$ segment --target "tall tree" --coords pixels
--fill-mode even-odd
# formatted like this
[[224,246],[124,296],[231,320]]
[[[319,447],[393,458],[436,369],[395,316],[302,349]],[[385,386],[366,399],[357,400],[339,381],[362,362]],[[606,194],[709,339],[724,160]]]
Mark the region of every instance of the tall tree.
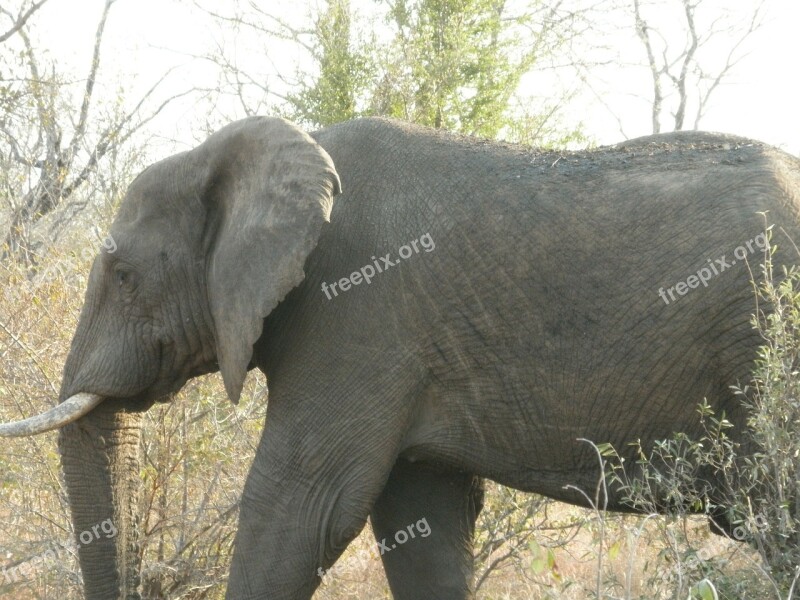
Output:
[[370,77],[370,59],[365,49],[354,37],[350,0],[330,0],[327,8],[317,20],[314,29],[316,42],[312,47],[312,53],[319,70],[315,78],[301,83],[299,93],[288,95],[288,101],[293,107],[293,116],[299,121],[325,126],[351,119],[359,115],[358,97],[366,91]]
[[507,121],[510,98],[517,89],[521,76],[531,68],[537,55],[529,49],[534,44],[524,44],[515,29],[529,17],[509,15],[506,0],[389,0],[388,20],[395,33],[394,39],[386,48],[382,77],[372,97],[372,111],[409,120],[437,128],[444,128],[495,138]]

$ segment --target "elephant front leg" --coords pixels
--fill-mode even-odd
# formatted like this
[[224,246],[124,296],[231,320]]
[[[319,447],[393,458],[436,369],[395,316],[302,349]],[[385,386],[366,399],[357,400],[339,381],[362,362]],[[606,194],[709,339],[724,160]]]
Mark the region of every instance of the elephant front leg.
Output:
[[287,436],[281,431],[272,431],[270,426],[282,419],[270,417],[243,492],[226,600],[309,600],[322,581],[322,576],[334,563],[346,547],[361,531],[391,469],[395,452],[390,446],[383,450],[379,444],[372,445],[372,451],[366,451],[357,442],[343,440],[338,431],[330,432],[321,428],[305,428],[305,436],[296,431]]
[[483,504],[483,480],[470,474],[440,470],[424,463],[413,463],[400,459],[396,463],[382,492],[371,512],[371,520],[391,589],[395,600],[466,600],[472,598],[473,572],[473,538],[476,520]]

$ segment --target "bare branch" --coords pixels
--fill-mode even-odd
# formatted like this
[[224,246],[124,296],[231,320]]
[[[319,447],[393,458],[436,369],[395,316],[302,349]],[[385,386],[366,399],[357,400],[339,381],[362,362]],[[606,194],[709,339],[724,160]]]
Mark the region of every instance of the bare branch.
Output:
[[[736,53],[749,36],[762,26],[762,13],[763,5],[758,5],[754,11],[747,28],[732,47],[726,58],[725,64],[706,91],[699,99],[699,103],[697,112],[694,123],[695,130],[699,127],[699,122],[706,112],[710,97],[715,90],[729,73],[747,54],[734,58]],[[705,78],[701,71],[701,78]]]
[[314,34],[313,29],[297,29],[292,27],[278,17],[268,13],[256,5],[251,3],[251,8],[259,15],[271,21],[277,25],[278,29],[271,29],[256,21],[247,20],[241,16],[227,16],[205,7],[196,2],[196,6],[205,12],[210,16],[220,21],[240,26],[244,26],[257,32],[265,34],[270,37],[296,42],[306,50],[313,53],[314,49],[312,45],[302,39],[302,36],[310,36]]
[[195,90],[190,90],[173,95],[165,100],[145,118],[140,120],[135,126],[131,127],[122,135],[122,131],[138,112],[144,102],[159,84],[161,80],[153,86],[130,113],[110,128],[103,132],[90,155],[89,159],[81,170],[72,181],[63,188],[62,197],[70,197],[78,187],[82,185],[95,170],[99,162],[111,149],[122,145],[126,142],[140,129],[155,118],[171,103],[179,98],[195,93]]
[[80,143],[85,134],[88,115],[97,73],[100,63],[100,50],[105,26],[110,8],[115,0],[106,0],[101,18],[98,24],[95,35],[95,40],[89,73],[87,78],[77,125],[76,125],[67,160],[71,160],[74,156]]
[[639,0],[633,0],[635,19],[635,26],[637,34],[645,47],[647,54],[649,66],[653,82],[653,102],[651,114],[652,126],[652,132],[655,134],[660,132],[660,122],[659,118],[663,97],[660,81],[660,70],[657,65],[649,33],[649,28],[647,24],[641,16]]
[[624,140],[626,140],[630,138],[625,131],[623,125],[621,118],[614,112],[605,99],[603,94],[599,93],[591,83],[589,79],[588,69],[583,69],[579,64],[577,71],[580,79],[595,98],[603,107],[615,120],[617,124],[618,130]]
[[698,38],[695,26],[694,15],[695,5],[692,4],[690,0],[683,0],[685,15],[690,38],[690,44],[688,49],[684,52],[680,74],[678,78],[675,82],[679,96],[679,103],[678,108],[675,114],[675,131],[683,129],[685,114],[687,97],[686,90],[686,78],[689,66],[692,62],[696,51],[698,47]]
[[[27,11],[21,11],[21,12],[10,29],[4,33],[0,35],[0,43],[4,42],[24,27],[30,17],[49,0],[40,0],[32,4]],[[1,8],[2,13],[13,17],[9,12]]]
[[[647,53],[648,66],[653,80],[653,97],[651,109],[651,117],[653,133],[661,131],[660,118],[663,104],[669,99],[675,106],[672,126],[676,131],[685,128],[690,97],[697,90],[698,106],[693,125],[696,130],[707,108],[709,98],[743,57],[739,52],[744,41],[760,26],[764,0],[759,0],[746,27],[730,22],[726,15],[717,11],[709,15],[710,25],[704,25],[698,31],[698,16],[701,6],[705,7],[704,0],[681,0],[684,26],[682,31],[686,38],[685,45],[677,54],[670,49],[676,45],[646,22],[641,12],[642,0],[632,0],[637,34]],[[732,43],[724,66],[713,75],[705,72],[698,58],[699,50],[723,34],[729,37]],[[661,48],[660,56],[656,56],[655,47]],[[708,81],[708,87],[703,86]]]
[[[56,147],[60,145],[60,134],[57,130],[57,124],[54,115],[53,106],[45,106],[45,94],[42,88],[49,85],[40,75],[38,63],[30,39],[25,31],[21,29],[19,33],[26,48],[26,58],[31,75],[31,82],[33,86],[33,95],[37,110],[39,122],[39,133],[44,132],[46,138],[47,160],[54,159]],[[47,94],[50,98],[53,94]]]

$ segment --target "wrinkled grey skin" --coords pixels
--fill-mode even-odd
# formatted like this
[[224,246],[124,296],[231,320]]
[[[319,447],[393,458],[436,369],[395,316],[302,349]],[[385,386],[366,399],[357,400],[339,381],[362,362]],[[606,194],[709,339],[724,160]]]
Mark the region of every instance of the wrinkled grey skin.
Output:
[[[62,399],[81,391],[109,398],[89,415],[61,430],[59,442],[76,532],[112,517],[120,535],[80,548],[87,599],[138,598],[138,443],[141,412],[198,374],[221,370],[229,397],[238,400],[246,370],[256,366],[268,377],[269,403],[266,426],[244,489],[227,599],[309,599],[320,582],[317,570],[329,568],[370,517],[380,540],[425,517],[431,531],[382,556],[393,593],[398,600],[471,598],[471,538],[482,501],[481,477],[581,505],[585,498],[567,484],[593,492],[600,474],[594,451],[576,438],[612,443],[625,453],[633,439],[646,445],[677,430],[697,432],[696,407],[705,398],[741,426],[741,416],[728,386],[747,380],[759,340],[748,321],[756,306],[747,265],[741,263],[668,305],[657,294],[764,231],[764,217],[798,238],[799,161],[768,147],[736,138],[696,134],[658,136],[595,152],[557,155],[454,137],[384,120],[360,120],[316,132],[312,138],[277,119],[251,118],[223,128],[197,149],[154,164],[133,182],[111,230],[119,250],[98,256],[92,269],[83,310],[64,372]],[[320,286],[341,279],[427,232],[436,249],[418,254],[328,301]],[[625,510],[619,496],[611,494],[609,508]],[[788,250],[777,253],[777,262],[795,260]],[[748,256],[755,273],[764,255]]]

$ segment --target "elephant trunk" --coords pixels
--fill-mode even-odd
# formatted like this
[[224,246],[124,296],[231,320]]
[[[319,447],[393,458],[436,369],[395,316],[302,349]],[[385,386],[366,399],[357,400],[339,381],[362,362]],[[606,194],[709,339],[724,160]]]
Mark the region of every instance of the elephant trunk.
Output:
[[126,411],[118,401],[107,400],[81,419],[62,428],[59,433],[59,446],[82,573],[86,600],[139,600],[139,575],[141,559],[138,534],[138,517],[140,482],[140,434],[143,413]]

